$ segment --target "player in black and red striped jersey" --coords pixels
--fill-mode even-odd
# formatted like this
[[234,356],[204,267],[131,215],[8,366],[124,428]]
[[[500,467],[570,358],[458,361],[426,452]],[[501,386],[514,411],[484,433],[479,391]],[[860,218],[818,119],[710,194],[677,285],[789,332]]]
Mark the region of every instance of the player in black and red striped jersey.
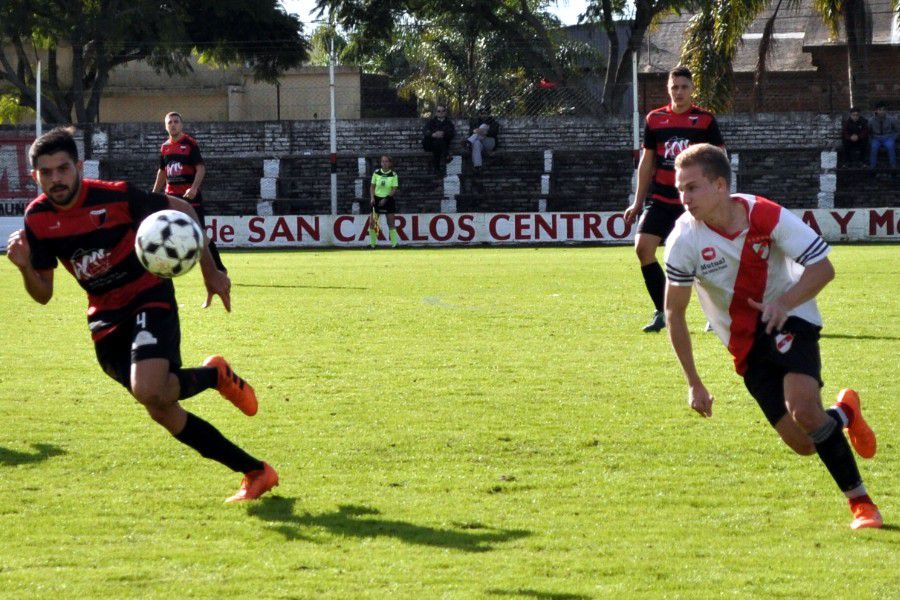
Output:
[[[183,118],[176,112],[169,112],[163,120],[169,137],[161,146],[159,166],[153,189],[155,193],[163,192],[187,200],[198,215],[200,226],[205,228],[205,213],[202,202],[201,187],[206,174],[206,169],[197,141],[184,132]],[[215,244],[211,240],[208,247],[219,270],[227,273]]]
[[[10,234],[6,256],[20,269],[26,290],[35,301],[45,305],[53,297],[54,271],[60,261],[88,294],[89,304],[87,315],[98,361],[108,375],[123,385],[144,406],[151,417],[177,439],[205,456],[245,474],[240,490],[228,501],[254,499],[278,484],[277,473],[267,464],[253,457],[225,438],[214,426],[184,410],[179,401],[213,387],[246,414],[255,415],[258,404],[253,388],[235,374],[222,356],[211,356],[198,368],[184,369],[181,365],[178,311],[172,281],[161,279],[143,269],[134,251],[135,232],[145,216],[162,209],[176,209],[198,219],[190,204],[176,197],[142,192],[127,183],[84,179],[75,141],[70,130],[58,127],[37,139],[29,152],[34,176],[43,193],[26,207],[23,229]],[[217,294],[230,312],[230,279],[216,268],[207,247],[199,259],[207,293],[206,308]]]
[[[666,281],[664,272],[656,257],[657,248],[665,242],[676,221],[684,211],[675,183],[674,163],[678,154],[692,144],[707,143],[724,148],[724,143],[717,122],[712,114],[692,104],[691,96],[693,91],[692,74],[688,67],[678,66],[669,72],[667,87],[671,103],[650,112],[646,118],[643,148],[638,170],[636,191],[634,201],[625,211],[625,222],[631,224],[640,214],[635,241],[635,247],[645,284],[655,309],[651,322],[642,329],[646,332],[657,332],[666,327],[663,304]],[[645,208],[645,200],[649,194],[650,198]]]

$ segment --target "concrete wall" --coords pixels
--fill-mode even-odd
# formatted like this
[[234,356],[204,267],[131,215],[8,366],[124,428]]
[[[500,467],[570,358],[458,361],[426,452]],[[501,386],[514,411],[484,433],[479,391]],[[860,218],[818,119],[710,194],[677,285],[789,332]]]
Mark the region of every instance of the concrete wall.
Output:
[[[192,122],[188,118],[187,131],[197,138],[205,155],[270,157],[327,153],[329,148],[329,125],[327,121],[290,121],[255,123]],[[586,117],[527,117],[523,118],[501,118],[501,147],[514,150],[535,149],[561,149],[587,147],[598,149],[628,151],[631,147],[631,122],[624,119],[597,119]],[[727,146],[736,149],[830,149],[839,145],[840,117],[811,113],[763,113],[754,117],[745,114],[720,116],[719,121]],[[361,119],[337,121],[337,149],[342,153],[408,152],[421,150],[421,131],[424,119]],[[97,126],[98,137],[95,141],[94,152],[96,159],[155,154],[166,136],[160,119],[150,123],[101,124]],[[468,124],[466,119],[456,119],[458,145]]]

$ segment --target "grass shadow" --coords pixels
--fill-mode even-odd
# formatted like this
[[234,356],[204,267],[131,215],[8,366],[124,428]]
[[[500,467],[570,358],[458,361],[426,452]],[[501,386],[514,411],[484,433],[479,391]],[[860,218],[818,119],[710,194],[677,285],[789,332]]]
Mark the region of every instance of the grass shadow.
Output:
[[19,451],[6,448],[0,447],[0,466],[15,466],[42,462],[52,457],[66,454],[65,450],[58,446],[51,444],[35,443],[30,446],[36,451],[32,453]]
[[897,341],[900,341],[900,337],[896,336],[882,335],[859,335],[851,334],[829,333],[819,335],[821,338],[834,339],[863,340]]
[[391,537],[406,543],[471,552],[483,552],[492,550],[494,544],[505,542],[529,536],[531,532],[524,530],[511,530],[480,527],[485,531],[460,530],[435,528],[403,521],[380,518],[378,510],[370,507],[350,505],[342,505],[335,511],[316,514],[309,513],[295,514],[293,509],[297,499],[271,496],[248,508],[249,515],[275,525],[277,530],[289,540],[311,539],[302,532],[306,528],[322,528],[334,535],[359,538]]
[[515,590],[490,589],[486,592],[491,595],[517,597],[534,598],[540,600],[587,600],[591,597],[582,594],[564,593],[542,592],[537,590],[520,588]]

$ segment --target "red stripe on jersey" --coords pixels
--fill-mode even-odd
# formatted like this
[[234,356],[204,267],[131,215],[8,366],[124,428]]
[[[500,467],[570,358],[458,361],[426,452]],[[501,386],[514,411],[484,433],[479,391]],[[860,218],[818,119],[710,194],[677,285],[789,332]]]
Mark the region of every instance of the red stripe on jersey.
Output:
[[110,181],[91,179],[84,179],[83,181],[88,187],[93,188],[119,192],[123,193],[127,191],[128,182],[122,181]]
[[56,239],[82,235],[91,233],[100,229],[107,229],[132,223],[132,218],[128,202],[118,201],[93,205],[85,207],[83,198],[79,206],[65,211],[47,210],[35,211],[29,214],[28,224],[41,239]]
[[[740,263],[734,286],[734,292],[729,311],[731,319],[730,337],[728,347],[734,359],[735,370],[742,376],[746,371],[746,359],[753,345],[760,312],[751,306],[747,300],[752,299],[758,302],[763,302],[767,283],[768,266],[767,257],[771,234],[779,220],[781,207],[773,202],[757,196],[753,207],[749,214],[749,227],[742,250]],[[739,200],[748,206],[745,200]],[[758,251],[765,247],[765,252]]]
[[88,318],[99,312],[107,310],[116,310],[128,305],[131,300],[140,293],[159,285],[164,284],[163,280],[149,272],[145,272],[136,280],[125,286],[111,290],[105,294],[99,295],[93,295],[89,294],[89,301]]

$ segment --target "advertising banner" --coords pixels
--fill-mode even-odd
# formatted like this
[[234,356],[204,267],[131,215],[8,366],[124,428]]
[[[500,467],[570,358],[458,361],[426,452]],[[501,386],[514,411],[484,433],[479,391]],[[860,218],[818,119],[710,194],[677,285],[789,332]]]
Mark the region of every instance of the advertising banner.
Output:
[[[628,244],[633,242],[634,227],[626,225],[622,212],[572,213],[473,213],[396,215],[400,245],[427,246],[459,246],[489,244],[497,245],[582,243],[603,244]],[[368,244],[367,215],[303,215],[299,216],[207,216],[207,234],[222,248],[285,248],[364,247]],[[864,209],[814,209],[793,211],[829,242],[900,241],[900,208],[870,208]],[[21,217],[0,217],[0,247],[4,247],[9,233],[22,225]],[[389,246],[383,217],[379,246]]]

